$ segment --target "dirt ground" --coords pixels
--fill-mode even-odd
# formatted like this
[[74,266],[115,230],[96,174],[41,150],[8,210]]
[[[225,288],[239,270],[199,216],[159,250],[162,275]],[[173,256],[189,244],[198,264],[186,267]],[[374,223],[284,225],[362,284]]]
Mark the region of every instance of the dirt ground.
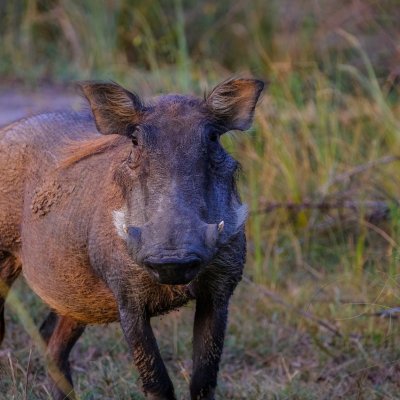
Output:
[[61,110],[67,108],[77,109],[82,103],[80,96],[75,93],[73,89],[69,89],[60,87],[46,87],[35,90],[17,87],[8,86],[6,87],[0,87],[0,126],[3,126],[21,118],[43,112]]

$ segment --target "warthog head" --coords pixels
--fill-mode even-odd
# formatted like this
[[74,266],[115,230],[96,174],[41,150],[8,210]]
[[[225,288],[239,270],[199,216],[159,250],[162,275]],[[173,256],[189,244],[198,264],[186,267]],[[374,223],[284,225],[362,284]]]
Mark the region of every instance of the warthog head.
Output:
[[126,242],[130,253],[136,263],[144,268],[159,282],[165,284],[184,284],[190,282],[215,256],[219,248],[230,241],[242,228],[246,218],[246,207],[241,204],[236,188],[235,180],[238,164],[224,149],[220,142],[221,135],[232,130],[247,130],[251,125],[255,107],[264,86],[262,81],[251,79],[232,79],[217,85],[205,99],[173,94],[163,95],[146,102],[117,84],[88,82],[82,84],[82,89],[90,104],[98,130],[103,134],[119,134],[131,138],[130,153],[118,170],[117,179],[124,192],[126,204],[122,209],[114,211],[114,223],[120,235]]

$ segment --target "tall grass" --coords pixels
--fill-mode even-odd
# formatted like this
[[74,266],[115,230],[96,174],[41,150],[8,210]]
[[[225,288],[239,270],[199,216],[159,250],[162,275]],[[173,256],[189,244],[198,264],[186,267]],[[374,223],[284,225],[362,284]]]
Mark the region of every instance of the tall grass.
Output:
[[[359,95],[354,95],[341,91],[316,68],[302,76],[297,74],[276,76],[262,105],[258,112],[255,133],[238,138],[237,155],[241,160],[245,171],[244,186],[245,197],[253,210],[262,210],[268,202],[340,201],[345,200],[385,199],[389,200],[399,198],[398,186],[390,184],[390,190],[386,186],[388,182],[397,182],[397,162],[368,169],[348,179],[337,179],[344,173],[381,157],[397,153],[399,119],[395,117],[393,112],[399,105],[391,105],[374,79],[366,78],[359,71],[353,84],[361,83],[358,87]],[[365,258],[365,252],[376,234],[363,226],[363,216],[367,211],[363,209],[340,215],[312,210],[293,212],[280,210],[266,214],[257,214],[250,218],[249,225],[256,279],[286,279],[287,266],[309,264],[314,267],[323,260],[326,268],[338,262],[336,255],[344,252],[339,248],[344,246],[348,255],[354,254],[353,272],[360,277],[360,269],[372,259]],[[348,70],[341,67],[336,74],[349,74]],[[353,243],[344,243],[352,234],[356,235]],[[345,228],[347,237],[341,235]],[[340,226],[344,221],[349,227]],[[271,259],[274,266],[271,271]]]
[[[353,361],[360,369],[390,360],[395,363],[398,326],[365,316],[398,305],[400,234],[400,178],[399,174],[400,114],[399,91],[394,65],[396,54],[390,37],[396,35],[399,9],[396,1],[375,2],[289,1],[194,1],[174,0],[149,2],[143,0],[85,1],[17,0],[0,2],[0,74],[4,81],[15,79],[35,85],[45,80],[55,82],[86,78],[115,79],[144,94],[175,90],[201,92],[232,73],[250,71],[269,80],[268,90],[256,112],[254,128],[250,132],[224,135],[222,144],[243,164],[239,190],[250,209],[248,224],[248,258],[245,288],[234,301],[232,325],[227,342],[229,361],[225,366],[226,387],[220,389],[222,398],[331,398],[344,386],[344,398],[366,383],[353,376]],[[88,395],[115,396],[114,380],[123,385],[123,396],[137,396],[137,383],[128,384],[128,377],[112,367],[111,359],[106,357],[103,364],[94,356],[95,376],[82,377],[77,386]],[[174,316],[168,331],[173,339],[173,352],[167,355],[181,364],[173,373],[183,388],[188,376],[189,317]],[[330,320],[342,334],[341,339],[327,335],[319,326],[293,312],[298,307]],[[338,204],[346,201],[357,203],[357,207],[324,209],[310,207],[265,209],[272,203],[302,204],[317,203]],[[121,356],[121,365],[127,361],[119,332],[116,347],[113,336],[104,336],[102,344],[119,350],[112,353],[113,360]],[[272,288],[295,308],[289,310],[266,302],[265,290]],[[33,329],[16,296],[10,299],[29,331]],[[321,376],[320,365],[329,365],[325,387],[313,394]],[[158,321],[161,342],[168,348],[168,335],[162,336],[168,322]],[[381,395],[372,383],[366,398],[395,398]],[[388,206],[383,210],[364,206],[368,201],[383,202]],[[243,379],[243,365],[234,370],[238,359],[245,359],[246,375]],[[270,363],[275,354],[288,356],[289,367],[284,358]],[[93,387],[100,375],[106,383]],[[82,347],[90,351],[91,343],[88,338]],[[10,397],[16,386],[7,382]],[[395,388],[381,386],[397,396]]]
[[[173,0],[148,2],[144,0],[5,0],[0,3],[0,76],[34,82],[45,79],[60,81],[97,76],[130,79],[134,72],[141,70],[151,71],[162,88],[171,78],[187,88],[192,74],[197,82],[204,74],[216,77],[229,71],[251,70],[261,75],[269,75],[279,68],[292,70],[298,66],[322,65],[331,76],[335,75],[334,67],[343,61],[359,68],[366,68],[367,62],[348,39],[352,35],[358,37],[368,57],[381,76],[396,70],[396,45],[397,23],[400,13],[396,0],[355,2],[322,0],[317,3],[311,0],[294,1],[288,0],[216,1]],[[170,79],[163,79],[166,72]]]

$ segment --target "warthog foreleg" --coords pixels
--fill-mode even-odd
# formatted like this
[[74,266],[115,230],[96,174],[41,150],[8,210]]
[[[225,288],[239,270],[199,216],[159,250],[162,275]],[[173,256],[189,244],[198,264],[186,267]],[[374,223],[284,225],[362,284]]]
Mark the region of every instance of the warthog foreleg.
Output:
[[190,386],[191,400],[213,400],[216,386],[220,360],[223,348],[224,340],[228,311],[228,300],[222,302],[217,304],[212,301],[212,297],[199,297],[196,301],[196,306],[193,337],[193,372]]
[[133,355],[134,362],[139,372],[146,398],[153,400],[175,400],[174,389],[160,354],[156,340],[148,317],[137,311],[132,311],[132,307],[126,308],[120,307],[120,319],[122,328],[126,339]]

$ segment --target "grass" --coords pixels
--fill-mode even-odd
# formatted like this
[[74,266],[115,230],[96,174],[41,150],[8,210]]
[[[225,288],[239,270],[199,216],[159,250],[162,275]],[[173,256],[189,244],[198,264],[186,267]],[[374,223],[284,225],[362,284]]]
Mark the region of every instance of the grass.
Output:
[[[397,399],[399,391],[399,327],[397,319],[375,317],[371,314],[399,305],[398,249],[399,237],[399,210],[394,200],[399,197],[398,162],[370,163],[396,154],[398,140],[397,129],[398,102],[390,100],[381,87],[377,96],[370,87],[356,87],[353,93],[342,91],[316,67],[305,76],[302,71],[290,72],[289,76],[277,71],[266,95],[256,114],[255,128],[248,134],[228,135],[223,144],[242,162],[241,193],[252,211],[263,210],[269,202],[304,201],[383,200],[390,204],[390,218],[371,222],[367,209],[289,211],[285,209],[251,214],[248,222],[249,252],[245,281],[240,286],[232,302],[230,320],[218,391],[218,398],[236,399]],[[72,355],[73,369],[77,391],[82,399],[141,398],[140,387],[118,325],[89,327]],[[32,333],[26,312],[38,326],[46,313],[45,307],[20,281],[7,307],[8,333],[0,354],[2,377],[0,399],[45,399],[43,358],[27,332]],[[189,307],[155,321],[156,334],[180,398],[185,398],[191,369],[191,337],[193,309]],[[330,323],[340,336],[304,315],[302,311]],[[24,312],[18,311],[18,301],[22,302]],[[373,83],[359,74],[362,81]],[[279,298],[270,297],[271,290]]]
[[[283,307],[279,307],[263,295],[262,289],[249,283],[243,283],[232,300],[230,322],[220,377],[219,398],[240,399],[395,399],[399,390],[398,376],[400,371],[398,364],[399,356],[398,344],[399,328],[395,321],[385,320],[363,316],[366,308],[352,303],[361,301],[374,304],[377,292],[381,292],[381,302],[385,304],[391,296],[390,283],[384,288],[376,282],[369,282],[369,290],[360,287],[356,292],[353,284],[344,279],[340,282],[324,280],[324,287],[310,284],[300,288],[292,283],[292,300],[296,305],[333,321],[342,334],[340,338]],[[89,327],[73,352],[71,357],[76,387],[81,399],[141,399],[137,375],[133,369],[121,331],[117,323],[107,326]],[[26,386],[29,399],[48,399],[43,383],[44,375],[42,359],[13,314],[8,311],[7,318],[9,333],[2,349],[0,367],[2,371],[2,399],[23,399]],[[191,335],[193,312],[190,306],[154,322],[155,330],[163,355],[176,386],[179,398],[186,398],[187,384],[190,374]],[[29,291],[23,282],[19,282],[16,290],[30,310],[37,310],[33,317],[40,320],[45,314],[45,309]],[[29,354],[33,348],[30,364],[28,381],[26,377]]]
[[[399,319],[373,315],[399,305],[400,184],[399,173],[400,116],[399,88],[391,73],[390,40],[378,41],[398,33],[396,1],[379,2],[367,1],[346,11],[354,25],[339,23],[344,16],[327,0],[318,12],[306,1],[300,10],[293,3],[253,1],[250,8],[243,2],[196,2],[176,0],[149,8],[147,2],[111,1],[101,8],[95,1],[48,1],[22,0],[0,4],[0,58],[0,75],[6,81],[19,81],[32,86],[44,81],[61,82],[79,78],[112,78],[146,94],[167,91],[190,90],[199,94],[234,71],[250,69],[269,78],[269,88],[256,112],[254,128],[247,134],[237,133],[224,136],[223,145],[242,163],[240,190],[251,211],[247,227],[249,243],[245,278],[233,298],[217,396],[224,399],[400,399]],[[7,337],[0,351],[0,399],[47,399],[42,356],[31,336],[36,333],[31,324],[39,325],[47,309],[20,280],[6,308]],[[76,389],[81,399],[141,399],[140,385],[118,325],[89,327],[71,355]],[[191,368],[191,337],[193,310],[191,306],[154,321],[155,332],[180,398],[186,398]],[[275,208],[269,212],[263,212],[271,204],[339,203],[355,201],[357,208]],[[365,207],[366,201],[385,202],[386,209]],[[289,5],[295,16],[292,22],[281,16]],[[325,329],[320,320],[328,322],[333,329]],[[291,38],[291,29],[300,34]]]

